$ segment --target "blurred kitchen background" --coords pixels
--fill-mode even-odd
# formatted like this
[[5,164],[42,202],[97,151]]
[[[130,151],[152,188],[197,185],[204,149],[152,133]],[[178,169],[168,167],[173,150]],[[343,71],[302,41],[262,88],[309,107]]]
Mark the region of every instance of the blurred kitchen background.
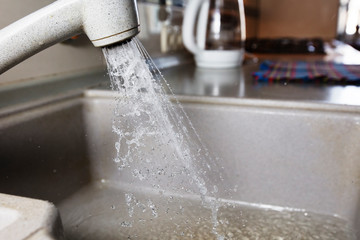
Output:
[[[246,47],[249,52],[258,53],[269,53],[278,47],[292,51],[304,51],[308,54],[324,54],[324,43],[335,48],[337,41],[344,42],[358,49],[360,45],[359,28],[357,27],[360,23],[360,0],[244,0],[246,17],[247,40]],[[100,49],[94,48],[85,36],[79,36],[51,47],[27,60],[0,76],[0,86],[10,82],[19,81],[67,73],[84,72],[95,69],[104,69],[104,61]],[[141,18],[141,33],[139,37],[146,48],[155,59],[159,57],[170,56],[185,52],[182,42],[181,35],[182,14],[186,4],[186,0],[139,0],[139,10]],[[0,0],[1,11],[0,18],[0,29],[30,13],[53,2],[52,0],[30,0],[25,2],[21,0]],[[177,64],[178,62],[163,58],[163,64]]]

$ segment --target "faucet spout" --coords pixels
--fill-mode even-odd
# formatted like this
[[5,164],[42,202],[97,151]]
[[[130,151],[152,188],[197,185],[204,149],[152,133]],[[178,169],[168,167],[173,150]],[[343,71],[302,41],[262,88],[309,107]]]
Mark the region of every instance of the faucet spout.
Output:
[[139,20],[136,0],[59,0],[35,12],[0,30],[0,74],[4,72],[22,61],[46,48],[71,37],[85,32],[95,47],[102,47],[126,40],[135,36],[139,33]]

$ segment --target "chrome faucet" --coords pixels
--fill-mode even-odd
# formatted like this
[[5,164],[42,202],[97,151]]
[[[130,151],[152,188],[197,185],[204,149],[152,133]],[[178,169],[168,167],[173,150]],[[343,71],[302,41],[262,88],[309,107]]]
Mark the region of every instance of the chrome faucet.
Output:
[[0,30],[0,74],[4,72],[22,61],[48,47],[78,34],[85,33],[89,38],[95,47],[102,47],[126,40],[133,37],[139,33],[139,20],[136,0],[58,0],[53,3],[27,16]]

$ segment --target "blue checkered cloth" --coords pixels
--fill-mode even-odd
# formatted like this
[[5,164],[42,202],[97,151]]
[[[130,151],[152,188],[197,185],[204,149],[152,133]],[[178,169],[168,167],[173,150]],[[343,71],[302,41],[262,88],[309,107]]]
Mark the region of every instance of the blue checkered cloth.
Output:
[[316,82],[338,84],[360,84],[360,65],[348,65],[329,62],[317,61],[310,62],[304,61],[264,61],[260,66],[259,71],[253,73],[253,78],[260,82],[311,82]]

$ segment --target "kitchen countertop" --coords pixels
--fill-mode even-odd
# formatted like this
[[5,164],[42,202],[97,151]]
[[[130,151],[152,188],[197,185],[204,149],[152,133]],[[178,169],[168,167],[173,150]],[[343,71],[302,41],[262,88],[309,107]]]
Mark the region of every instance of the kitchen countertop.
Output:
[[[205,69],[197,68],[191,61],[174,67],[168,67],[176,65],[176,59],[155,59],[155,64],[167,66],[162,71],[163,75],[176,95],[183,95],[217,97],[239,98],[269,100],[297,101],[360,106],[360,86],[330,85],[292,83],[288,84],[275,83],[271,84],[265,83],[258,83],[252,78],[252,73],[258,69],[259,62],[264,59],[299,60],[320,60],[341,62],[349,64],[360,64],[360,53],[347,45],[341,44],[327,49],[327,55],[308,56],[294,55],[259,55],[254,58],[254,55],[244,66],[232,69]],[[26,81],[8,85],[0,85],[0,112],[6,112],[9,107],[17,106],[18,110],[28,105],[32,102],[45,103],[51,99],[62,99],[71,96],[77,96],[81,94],[87,89],[99,89],[103,90],[110,89],[110,82],[104,66],[104,69],[100,69],[88,70],[81,73],[73,73]],[[251,61],[257,59],[260,61]]]
[[325,44],[326,55],[277,54],[271,54],[253,55],[247,56],[247,60],[245,65],[239,68],[218,70],[197,68],[194,64],[189,64],[171,68],[162,71],[165,78],[173,89],[174,93],[180,95],[189,95],[238,98],[280,100],[294,101],[317,102],[327,103],[331,104],[360,105],[360,86],[348,85],[303,84],[299,83],[292,83],[288,84],[280,83],[258,83],[252,78],[252,73],[258,70],[259,63],[263,60],[274,60],[291,61],[298,60],[309,61],[320,60],[348,64],[360,64],[360,52],[348,45],[337,41],[333,41]]
[[294,83],[290,84],[272,83],[274,84],[262,83],[258,83],[252,78],[252,73],[258,69],[258,64],[252,64],[240,68],[219,70],[213,70],[197,68],[193,65],[185,65],[168,69],[162,71],[163,75],[170,85],[176,95],[185,95],[206,96],[239,98],[281,100],[315,102],[319,102],[335,104],[360,105],[360,86],[347,86],[304,84]]

